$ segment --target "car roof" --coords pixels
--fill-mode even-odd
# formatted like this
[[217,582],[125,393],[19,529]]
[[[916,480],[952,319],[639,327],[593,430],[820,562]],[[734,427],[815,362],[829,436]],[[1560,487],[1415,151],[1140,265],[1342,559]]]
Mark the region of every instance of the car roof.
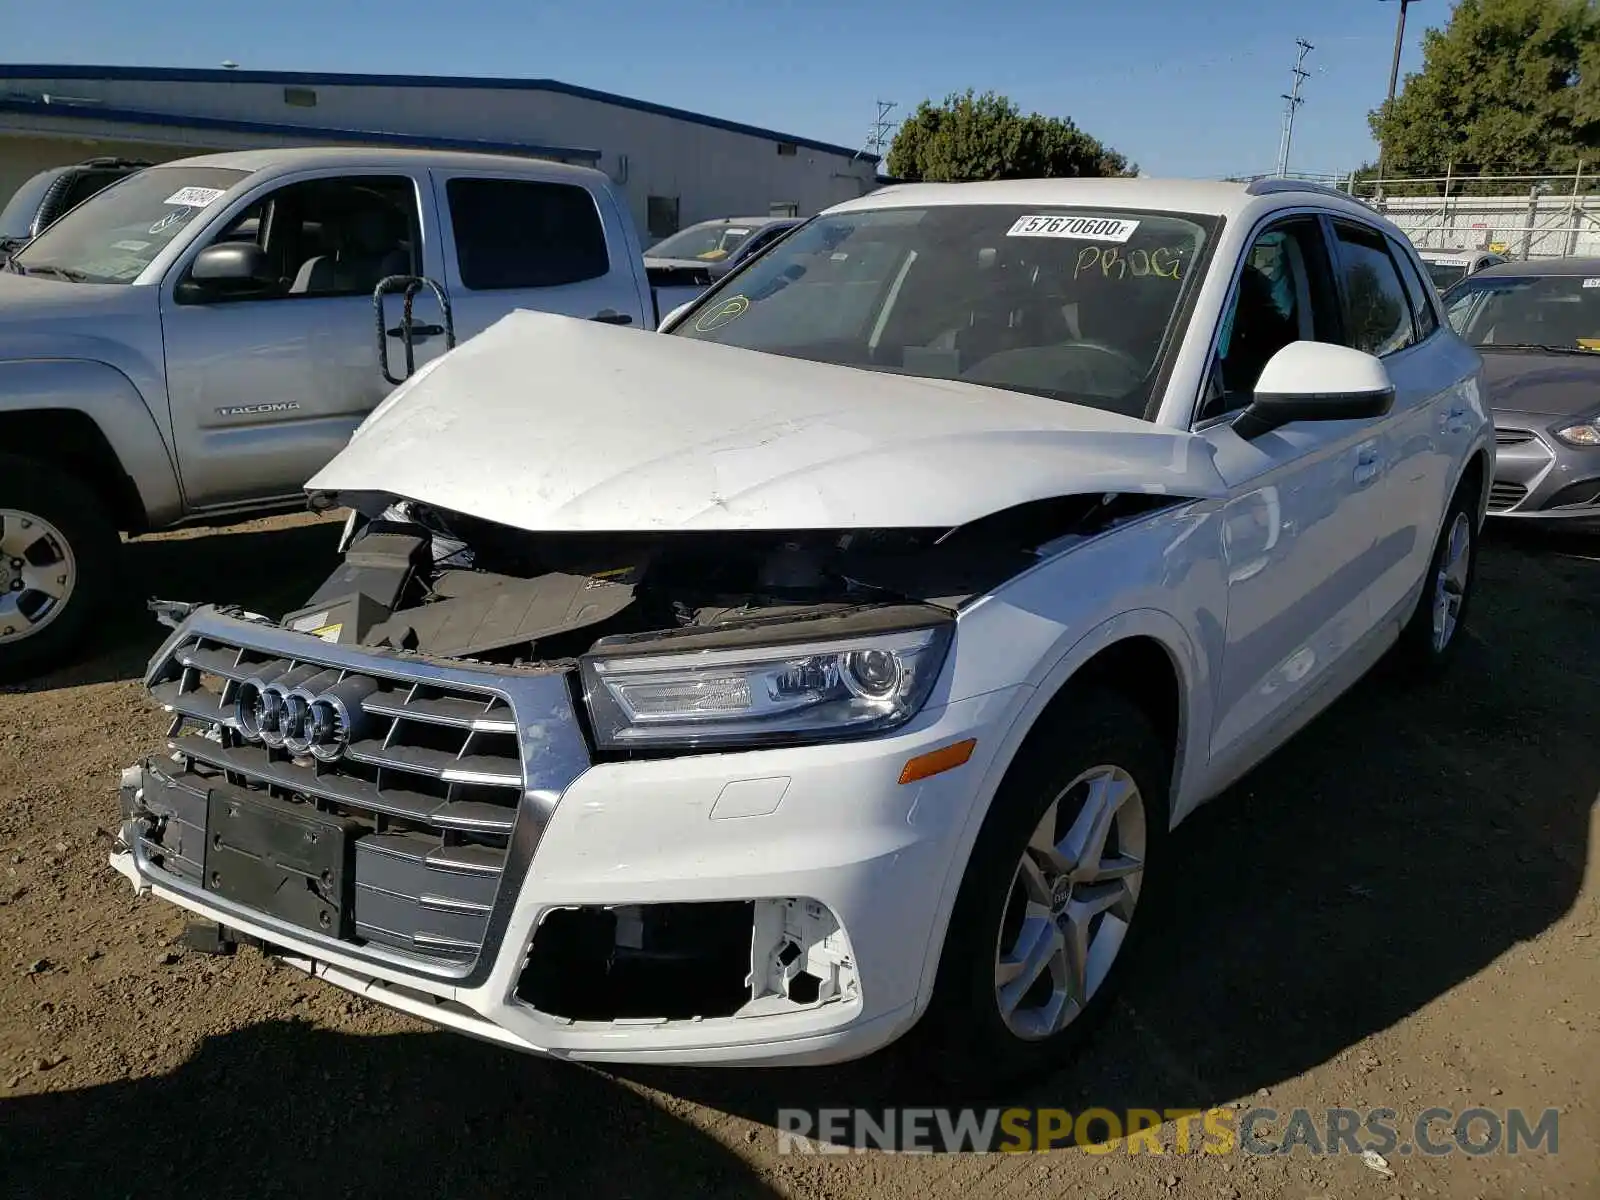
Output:
[[1472,278],[1530,276],[1569,276],[1600,277],[1600,257],[1573,257],[1528,260],[1502,263],[1484,269]]
[[992,204],[1111,208],[1221,216],[1233,219],[1278,208],[1313,204],[1335,211],[1344,211],[1392,230],[1390,223],[1377,212],[1344,193],[1313,184],[1284,179],[1266,179],[1247,182],[1138,178],[1053,178],[951,183],[920,183],[892,185],[832,207],[829,213],[897,207]]
[[347,166],[364,169],[383,168],[408,170],[426,167],[453,170],[515,171],[518,166],[537,167],[541,172],[571,175],[574,180],[605,180],[604,174],[591,168],[530,157],[441,150],[346,146],[274,148],[223,152],[192,157],[159,164],[164,167],[207,167],[273,174],[296,170]]

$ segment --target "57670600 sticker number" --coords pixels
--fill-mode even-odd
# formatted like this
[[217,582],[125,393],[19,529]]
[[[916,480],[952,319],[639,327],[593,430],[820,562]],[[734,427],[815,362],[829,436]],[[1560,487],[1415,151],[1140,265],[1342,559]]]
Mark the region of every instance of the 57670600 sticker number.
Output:
[[1137,219],[1051,214],[1037,214],[1018,217],[1007,233],[1007,237],[1044,237],[1118,243],[1126,243],[1141,224]]

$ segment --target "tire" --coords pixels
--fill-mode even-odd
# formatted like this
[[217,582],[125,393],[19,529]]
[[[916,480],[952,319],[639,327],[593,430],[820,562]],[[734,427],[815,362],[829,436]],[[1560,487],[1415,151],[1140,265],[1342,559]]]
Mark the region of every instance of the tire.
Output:
[[1435,678],[1454,659],[1471,605],[1481,531],[1477,519],[1478,489],[1473,483],[1460,485],[1448,508],[1429,565],[1418,607],[1402,631],[1394,650],[1394,662],[1404,675],[1419,679]]
[[[120,555],[119,537],[95,494],[76,477],[34,460],[0,453],[0,681],[26,679],[69,661],[83,642],[92,621],[112,594]],[[60,596],[52,598],[48,592],[60,589]]]
[[[959,1087],[966,1094],[1023,1081],[1056,1068],[1079,1046],[1108,1008],[1127,963],[1138,954],[1164,863],[1172,750],[1163,745],[1142,713],[1119,693],[1096,687],[1064,697],[1032,732],[997,793],[977,839],[956,899],[928,1013],[905,1040],[900,1063],[940,1088]],[[1120,881],[1076,882],[1065,897],[1046,871],[1036,874],[1022,865],[1031,840],[1049,809],[1057,807],[1056,831],[1073,831],[1094,796],[1108,794],[1077,782],[1105,766],[1116,772],[1100,781],[1107,789],[1133,787],[1109,824],[1114,833],[1104,841],[1103,861],[1114,852],[1142,863],[1142,871]],[[1049,938],[1038,911],[1026,926],[1021,919],[1030,881],[1037,899],[1041,881],[1053,895],[1049,918],[1055,930],[1077,931],[1073,913],[1094,909],[1124,884],[1124,893],[1111,909],[1086,923],[1093,964],[1102,950],[1111,949],[1109,969],[1090,969],[1088,1001],[1065,1000],[1060,1024],[1048,1021],[1055,999],[1073,988],[1070,965],[1055,957],[1030,989],[1012,981],[1004,995],[1018,999],[1010,1020],[1003,1014],[999,975],[1013,971],[1030,925]],[[1095,940],[1125,916],[1120,947]]]

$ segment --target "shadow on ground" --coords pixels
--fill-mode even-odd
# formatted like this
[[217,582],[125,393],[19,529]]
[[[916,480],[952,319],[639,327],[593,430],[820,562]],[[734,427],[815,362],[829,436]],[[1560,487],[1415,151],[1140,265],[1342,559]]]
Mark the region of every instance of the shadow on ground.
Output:
[[271,1022],[207,1039],[197,1054],[171,1074],[32,1096],[0,1104],[3,1194],[22,1200],[85,1200],[139,1196],[341,1197],[352,1196],[663,1198],[772,1196],[732,1152],[634,1092],[593,1071],[532,1059],[447,1034],[358,1037],[320,1031],[304,1023]]
[[1157,919],[1161,930],[1126,981],[1122,1000],[1069,1068],[1026,1088],[995,1097],[922,1095],[903,1079],[894,1093],[871,1062],[831,1073],[630,1072],[630,1078],[775,1126],[779,1109],[933,1101],[952,1104],[1009,1103],[1068,1108],[1204,1108],[1273,1087],[1407,1017],[1564,916],[1579,893],[1600,773],[1592,736],[1600,691],[1600,564],[1524,539],[1494,538],[1483,558],[1468,642],[1445,682],[1405,686],[1382,670],[1366,680],[1263,766],[1179,828],[1172,847],[1183,875]]
[[62,687],[138,677],[168,632],[145,607],[149,598],[234,605],[273,616],[298,608],[337,565],[336,549],[342,526],[338,522],[325,521],[262,530],[217,529],[191,534],[138,539],[124,545],[125,582],[119,603],[108,613],[77,663],[6,689],[11,692],[37,692]]

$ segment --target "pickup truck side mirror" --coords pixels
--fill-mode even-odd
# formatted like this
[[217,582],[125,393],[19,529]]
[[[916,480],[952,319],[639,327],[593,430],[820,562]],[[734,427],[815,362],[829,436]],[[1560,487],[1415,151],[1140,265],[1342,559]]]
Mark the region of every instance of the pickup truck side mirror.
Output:
[[1299,340],[1281,349],[1268,361],[1257,382],[1252,401],[1233,423],[1233,429],[1247,441],[1293,422],[1368,419],[1383,416],[1391,410],[1396,392],[1383,363],[1376,357],[1349,347]]
[[205,248],[194,259],[187,278],[179,285],[178,298],[191,303],[224,298],[242,298],[270,291],[278,286],[279,278],[264,250],[252,243],[219,243]]

